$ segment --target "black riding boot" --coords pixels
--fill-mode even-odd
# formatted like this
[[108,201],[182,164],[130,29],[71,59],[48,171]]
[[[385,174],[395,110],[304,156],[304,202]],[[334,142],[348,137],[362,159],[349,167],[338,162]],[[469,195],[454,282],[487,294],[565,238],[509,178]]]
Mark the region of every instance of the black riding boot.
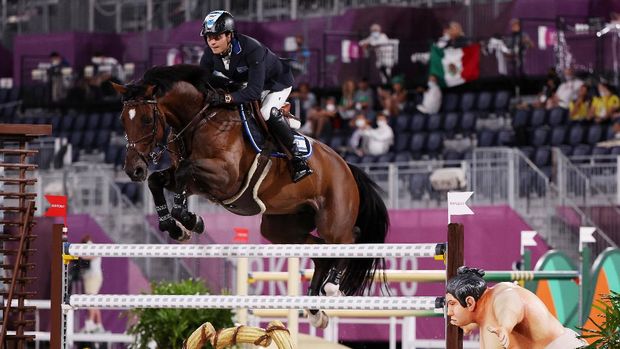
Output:
[[280,110],[274,106],[271,110],[270,117],[267,123],[274,136],[289,150],[293,157],[291,163],[293,168],[292,181],[296,182],[313,173],[313,172],[302,155],[297,149],[294,139],[293,133],[288,123],[282,115]]

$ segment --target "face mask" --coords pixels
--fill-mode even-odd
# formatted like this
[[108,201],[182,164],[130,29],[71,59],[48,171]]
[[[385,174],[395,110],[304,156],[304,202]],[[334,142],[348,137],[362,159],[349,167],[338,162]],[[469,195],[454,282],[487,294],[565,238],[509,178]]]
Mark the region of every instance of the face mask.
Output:
[[380,36],[380,32],[371,32],[371,37],[376,39],[377,38]]
[[428,81],[428,85],[429,89],[431,87],[436,87],[437,85],[437,83],[433,81]]
[[381,121],[377,121],[377,125],[378,127],[382,127],[387,126],[387,122],[383,120],[379,120]]
[[356,127],[360,128],[364,126],[365,125],[365,121],[362,119],[357,119],[355,122]]
[[334,104],[327,104],[326,106],[326,110],[330,112],[332,112],[336,110],[336,108]]
[[600,96],[606,97],[610,95],[610,94],[607,90],[601,89],[598,90]]

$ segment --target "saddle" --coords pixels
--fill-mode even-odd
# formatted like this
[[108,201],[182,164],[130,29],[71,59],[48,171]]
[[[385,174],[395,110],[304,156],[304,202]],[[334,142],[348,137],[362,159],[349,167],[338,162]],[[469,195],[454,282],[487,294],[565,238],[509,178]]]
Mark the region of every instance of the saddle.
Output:
[[[276,145],[269,141],[269,135],[265,134],[266,124],[263,128],[258,122],[265,124],[264,120],[258,120],[260,117],[260,110],[257,103],[239,106],[239,112],[243,127],[243,132],[244,136],[254,148],[256,155],[240,191],[232,197],[221,202],[222,206],[231,212],[239,215],[250,216],[264,213],[266,207],[258,195],[259,188],[271,168],[271,158],[287,158],[286,154],[275,149]],[[299,151],[303,153],[303,157],[307,159],[312,155],[312,144],[306,137],[293,130],[296,144]],[[284,108],[290,108],[290,104]]]

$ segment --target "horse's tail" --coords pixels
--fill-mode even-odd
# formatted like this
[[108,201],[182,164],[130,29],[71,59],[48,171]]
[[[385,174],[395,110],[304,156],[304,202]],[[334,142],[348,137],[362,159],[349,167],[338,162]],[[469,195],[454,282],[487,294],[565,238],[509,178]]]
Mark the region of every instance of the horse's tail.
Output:
[[[360,201],[358,215],[356,221],[356,226],[358,230],[356,243],[384,243],[389,226],[389,218],[387,209],[380,195],[381,188],[361,169],[351,164],[348,164],[358,186]],[[354,258],[348,260],[345,272],[339,289],[346,295],[359,295],[370,289],[372,285],[376,271],[385,269],[385,260],[381,258],[362,259]],[[386,286],[385,274],[382,286]]]

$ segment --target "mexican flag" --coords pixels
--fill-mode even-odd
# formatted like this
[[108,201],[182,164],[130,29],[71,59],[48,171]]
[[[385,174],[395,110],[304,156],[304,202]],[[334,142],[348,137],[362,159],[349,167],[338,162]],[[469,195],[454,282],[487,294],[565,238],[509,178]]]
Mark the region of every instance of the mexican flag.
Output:
[[450,47],[442,49],[434,45],[431,47],[430,66],[430,74],[438,76],[440,85],[450,87],[459,85],[469,81],[478,79],[480,71],[480,44],[476,43],[462,48],[454,48]]

